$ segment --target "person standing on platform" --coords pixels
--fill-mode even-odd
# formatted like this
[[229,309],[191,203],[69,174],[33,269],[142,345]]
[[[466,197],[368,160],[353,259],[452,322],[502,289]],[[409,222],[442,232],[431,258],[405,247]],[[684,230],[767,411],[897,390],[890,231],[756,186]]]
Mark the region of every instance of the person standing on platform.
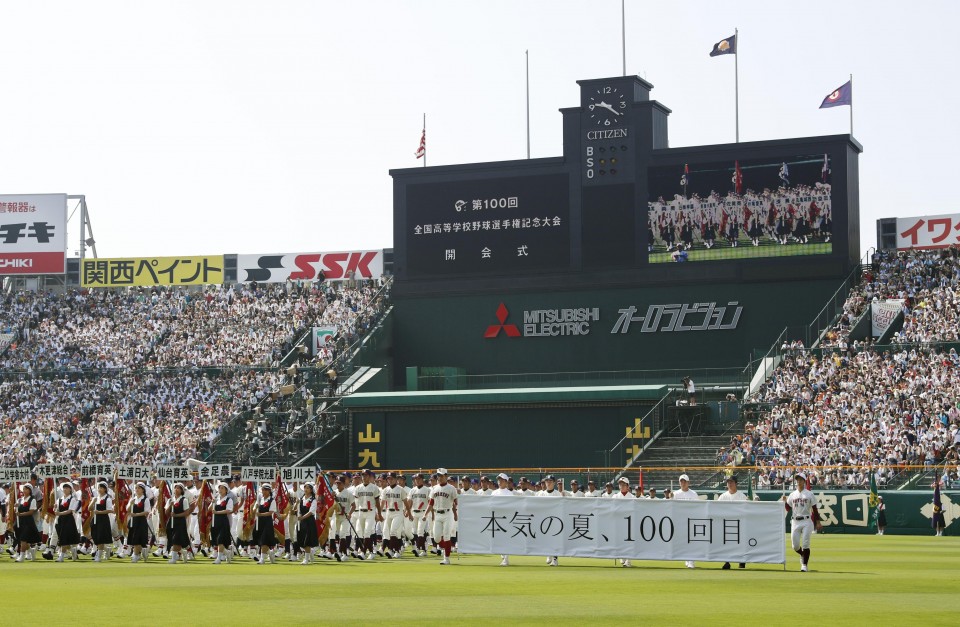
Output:
[[[742,492],[738,491],[738,480],[735,474],[726,479],[727,491],[719,495],[717,499],[719,501],[748,501],[747,496]],[[730,562],[725,562],[722,567],[722,569],[730,569],[731,567]],[[739,568],[744,569],[746,565],[744,562],[739,563]]]
[[[679,480],[680,486],[680,490],[673,495],[673,499],[678,501],[685,500],[699,500],[699,495],[689,487],[689,477],[686,473],[680,475]],[[688,559],[685,563],[686,568],[691,569],[695,568],[695,562]]]

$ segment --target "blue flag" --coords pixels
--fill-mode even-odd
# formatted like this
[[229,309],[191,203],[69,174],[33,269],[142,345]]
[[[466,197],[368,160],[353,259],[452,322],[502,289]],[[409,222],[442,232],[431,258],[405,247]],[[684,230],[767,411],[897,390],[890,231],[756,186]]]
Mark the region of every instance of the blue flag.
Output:
[[728,54],[736,54],[737,40],[737,35],[735,35],[722,40],[715,44],[709,56],[713,57]]
[[845,105],[852,105],[852,86],[850,80],[825,97],[819,108],[827,108]]

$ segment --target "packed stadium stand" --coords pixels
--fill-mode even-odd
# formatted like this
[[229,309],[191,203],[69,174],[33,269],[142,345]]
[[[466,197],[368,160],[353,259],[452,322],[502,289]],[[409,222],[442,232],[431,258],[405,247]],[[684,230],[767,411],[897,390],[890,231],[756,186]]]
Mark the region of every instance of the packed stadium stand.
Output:
[[[43,462],[88,463],[108,459],[131,464],[180,463],[189,458],[209,458],[227,425],[248,425],[244,418],[258,412],[260,428],[244,429],[251,453],[271,444],[272,415],[278,427],[317,434],[326,415],[304,415],[297,425],[294,401],[324,392],[333,397],[330,373],[344,366],[359,340],[367,336],[389,303],[389,288],[369,281],[356,286],[330,283],[288,284],[211,286],[203,289],[163,288],[111,290],[69,290],[59,293],[16,292],[7,294],[0,303],[0,327],[10,339],[0,359],[0,466],[29,466]],[[335,338],[312,357],[304,348],[311,326],[336,326]]]

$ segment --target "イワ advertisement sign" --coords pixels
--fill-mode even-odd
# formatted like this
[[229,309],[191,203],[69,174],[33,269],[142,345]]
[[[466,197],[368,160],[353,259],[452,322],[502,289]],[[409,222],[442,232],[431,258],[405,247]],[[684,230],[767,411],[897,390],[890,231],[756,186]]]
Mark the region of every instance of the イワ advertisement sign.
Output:
[[901,218],[896,218],[897,234],[897,248],[902,250],[913,248],[928,249],[943,248],[960,244],[960,213],[950,214]]
[[35,194],[31,195],[0,195],[0,275],[25,274],[61,274],[65,273],[67,204],[67,194]]

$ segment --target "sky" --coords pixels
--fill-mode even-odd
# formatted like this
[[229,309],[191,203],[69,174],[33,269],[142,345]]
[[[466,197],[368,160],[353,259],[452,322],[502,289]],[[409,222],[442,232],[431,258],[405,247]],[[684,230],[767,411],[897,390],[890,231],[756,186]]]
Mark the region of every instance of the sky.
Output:
[[[561,108],[579,105],[577,80],[622,74],[620,0],[367,0],[363,2],[209,0],[0,2],[0,11],[0,193],[65,193],[86,195],[99,256],[307,252],[392,247],[392,168],[415,167],[423,114],[427,115],[428,164],[438,165],[522,158],[526,155],[524,50],[529,50],[532,157],[561,155]],[[861,251],[874,245],[877,218],[957,212],[948,182],[960,169],[957,109],[960,93],[953,67],[960,54],[959,2],[821,1],[653,2],[626,0],[626,70],[653,83],[652,97],[670,108],[670,147],[733,142],[734,136],[733,57],[708,57],[713,44],[739,29],[740,141],[839,134],[849,132],[849,108],[817,109],[823,97],[854,75],[854,137],[865,147],[860,159]],[[69,224],[69,256],[78,250],[79,222],[76,215]]]

